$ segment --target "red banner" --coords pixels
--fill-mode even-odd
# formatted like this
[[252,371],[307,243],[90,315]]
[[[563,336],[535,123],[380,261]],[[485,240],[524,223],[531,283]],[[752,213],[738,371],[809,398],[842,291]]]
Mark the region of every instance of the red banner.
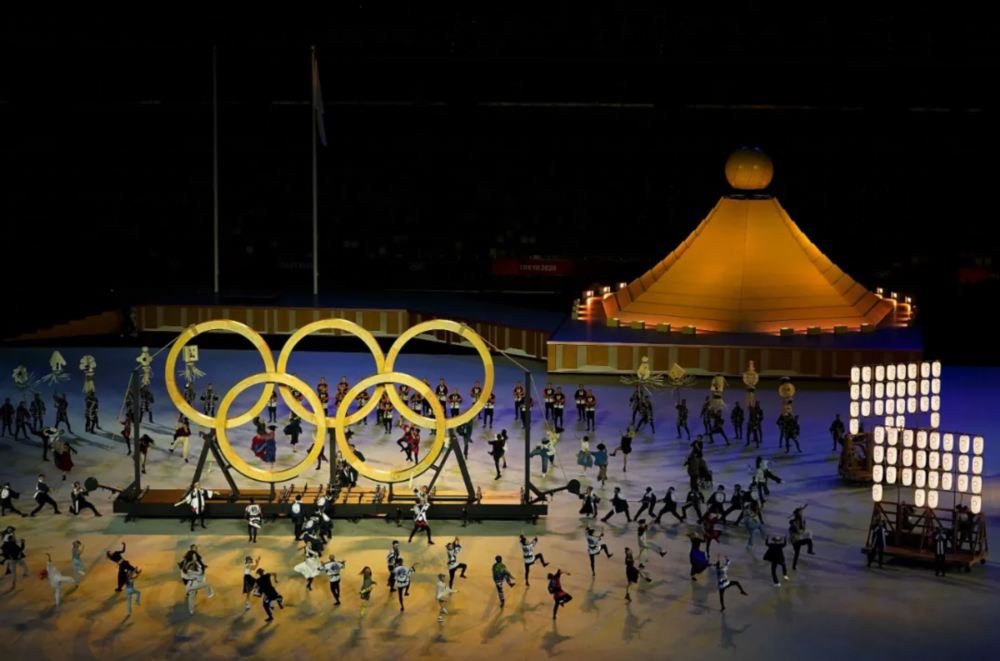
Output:
[[527,260],[505,259],[494,259],[492,265],[492,273],[499,276],[532,275],[562,276],[572,274],[574,270],[574,263],[570,260]]

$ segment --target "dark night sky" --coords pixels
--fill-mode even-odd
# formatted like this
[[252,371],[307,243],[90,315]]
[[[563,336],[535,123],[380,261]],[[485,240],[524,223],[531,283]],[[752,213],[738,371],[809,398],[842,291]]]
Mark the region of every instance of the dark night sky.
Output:
[[[446,286],[451,280],[486,289],[508,286],[489,280],[489,250],[516,256],[545,253],[579,260],[635,258],[640,266],[596,266],[610,278],[631,277],[685,238],[727,188],[721,171],[727,154],[745,143],[760,146],[776,161],[773,191],[809,237],[843,268],[872,287],[882,282],[921,293],[925,301],[954,296],[949,288],[966,250],[990,257],[999,238],[990,198],[997,141],[995,95],[984,81],[995,79],[994,23],[975,16],[944,17],[929,3],[913,3],[905,18],[840,4],[827,10],[773,8],[762,2],[665,9],[666,3],[555,2],[523,15],[500,3],[392,2],[328,6],[314,15],[190,17],[175,11],[125,16],[27,14],[4,47],[0,115],[5,138],[0,158],[9,188],[1,204],[7,230],[6,268],[31,268],[57,249],[62,287],[146,291],[212,288],[211,46],[218,44],[220,180],[223,291],[309,290],[311,251],[309,44],[317,44],[330,144],[318,154],[323,289],[355,286],[360,271],[376,286]],[[529,107],[533,103],[626,104],[636,107]],[[122,269],[136,260],[147,267],[139,272]]]

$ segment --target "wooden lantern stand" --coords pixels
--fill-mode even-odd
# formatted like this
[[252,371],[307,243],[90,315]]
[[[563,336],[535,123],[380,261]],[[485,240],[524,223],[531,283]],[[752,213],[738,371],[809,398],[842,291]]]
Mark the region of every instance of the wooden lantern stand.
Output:
[[848,434],[842,439],[842,447],[838,469],[839,475],[845,480],[851,482],[869,484],[873,482],[873,436],[871,432],[863,432],[854,435]]
[[885,555],[913,560],[934,562],[934,548],[933,535],[936,528],[941,527],[948,536],[946,561],[949,566],[958,565],[968,573],[976,562],[984,565],[989,553],[985,515],[981,513],[977,514],[970,529],[966,531],[960,530],[958,524],[958,511],[954,509],[936,508],[914,508],[909,518],[903,504],[894,502],[875,503],[866,544],[862,551],[865,555],[870,552],[875,527],[880,518],[885,520],[887,529]]

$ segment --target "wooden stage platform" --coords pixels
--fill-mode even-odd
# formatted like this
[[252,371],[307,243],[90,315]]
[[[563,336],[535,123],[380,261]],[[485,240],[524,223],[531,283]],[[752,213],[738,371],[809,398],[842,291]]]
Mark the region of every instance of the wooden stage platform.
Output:
[[[544,502],[525,504],[521,502],[521,493],[513,491],[497,491],[483,492],[481,500],[469,502],[466,492],[438,490],[431,498],[432,506],[428,512],[428,519],[442,519],[475,521],[488,520],[520,520],[533,521],[548,514],[548,504]],[[215,497],[207,501],[206,518],[225,518],[242,519],[251,496],[262,507],[264,518],[288,517],[296,494],[302,494],[307,513],[311,513],[319,493],[319,485],[298,487],[292,486],[279,490],[253,489],[241,490],[238,498],[232,499],[227,491],[215,493]],[[384,492],[380,498],[374,488],[359,487],[340,491],[333,500],[328,512],[331,518],[358,521],[362,519],[383,518],[389,523],[399,520],[408,521],[412,516],[411,509],[416,500],[411,491]],[[180,489],[150,489],[142,492],[139,498],[133,500],[121,495],[113,502],[114,513],[125,514],[127,520],[143,518],[183,518],[189,514],[186,505],[175,506],[187,492]]]

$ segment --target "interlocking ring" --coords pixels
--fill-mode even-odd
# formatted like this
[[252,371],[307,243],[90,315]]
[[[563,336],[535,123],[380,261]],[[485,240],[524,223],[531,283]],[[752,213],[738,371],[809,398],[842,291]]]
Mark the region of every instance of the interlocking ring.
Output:
[[[214,320],[192,325],[182,332],[172,347],[166,360],[165,376],[168,393],[175,406],[191,421],[201,426],[209,428],[216,427],[216,418],[200,413],[188,404],[178,389],[176,381],[176,363],[185,345],[200,334],[215,330],[224,330],[235,333],[249,340],[259,352],[264,362],[266,373],[275,373],[275,366],[273,356],[270,349],[262,336],[245,324],[231,320]],[[225,428],[232,428],[250,421],[263,411],[273,391],[273,383],[264,388],[259,400],[247,413],[234,418],[225,420]]]
[[[338,446],[346,461],[362,475],[376,481],[394,483],[407,481],[425,472],[438,457],[447,442],[446,431],[472,420],[484,407],[492,391],[495,376],[492,357],[483,339],[466,325],[448,320],[436,319],[417,324],[398,337],[385,357],[373,335],[358,324],[341,319],[327,319],[308,324],[294,333],[282,349],[276,370],[272,353],[262,337],[245,324],[231,320],[214,320],[193,325],[182,332],[168,354],[165,371],[168,394],[176,407],[192,421],[204,427],[215,428],[220,449],[232,466],[245,477],[264,482],[283,482],[298,477],[324,450],[328,422],[318,395],[305,382],[285,372],[292,350],[303,338],[319,330],[336,329],[355,335],[365,343],[375,359],[377,374],[365,378],[349,390],[337,411],[334,426]],[[426,383],[409,375],[393,371],[394,362],[405,344],[418,335],[435,330],[453,332],[468,340],[476,349],[483,361],[485,374],[482,395],[464,414],[446,419],[444,410],[434,392]],[[226,330],[248,338],[264,359],[265,371],[242,380],[225,394],[214,418],[197,411],[188,404],[178,389],[175,375],[176,362],[186,344],[199,335],[214,330]],[[276,383],[286,404],[301,418],[317,427],[314,447],[299,465],[279,471],[269,471],[253,467],[237,455],[227,438],[226,430],[250,421],[264,410]],[[346,427],[363,418],[376,407],[384,389],[402,417],[418,425],[436,428],[435,439],[430,449],[419,463],[406,469],[387,471],[372,468],[359,460],[347,442]],[[258,402],[247,412],[234,418],[226,417],[238,394],[259,383],[265,386]],[[397,393],[394,383],[406,385],[417,391],[428,403],[434,415],[433,419],[417,414]],[[350,404],[360,392],[376,385],[375,394],[363,408],[349,415]],[[313,410],[309,411],[291,396],[288,387],[301,391]]]
[[219,445],[224,457],[236,470],[246,477],[263,482],[281,482],[293,479],[302,473],[317,460],[324,447],[327,430],[326,417],[321,413],[314,417],[316,426],[316,434],[312,449],[300,463],[290,468],[278,471],[263,470],[250,465],[234,451],[226,435],[227,423],[226,414],[237,396],[246,389],[258,384],[279,384],[301,391],[315,411],[321,411],[321,403],[318,395],[301,380],[290,374],[270,373],[259,373],[244,379],[228,391],[221,401],[215,423],[215,428]]
[[409,386],[419,392],[429,403],[433,413],[436,432],[432,446],[421,461],[413,466],[404,469],[387,471],[374,468],[359,460],[349,444],[346,434],[347,407],[339,407],[334,425],[338,448],[346,461],[362,475],[377,482],[394,483],[405,482],[425,472],[437,458],[447,441],[445,412],[433,391],[427,384],[412,376],[403,373],[389,372],[374,375],[363,379],[348,391],[344,401],[349,401],[363,390],[374,385],[397,383]]

